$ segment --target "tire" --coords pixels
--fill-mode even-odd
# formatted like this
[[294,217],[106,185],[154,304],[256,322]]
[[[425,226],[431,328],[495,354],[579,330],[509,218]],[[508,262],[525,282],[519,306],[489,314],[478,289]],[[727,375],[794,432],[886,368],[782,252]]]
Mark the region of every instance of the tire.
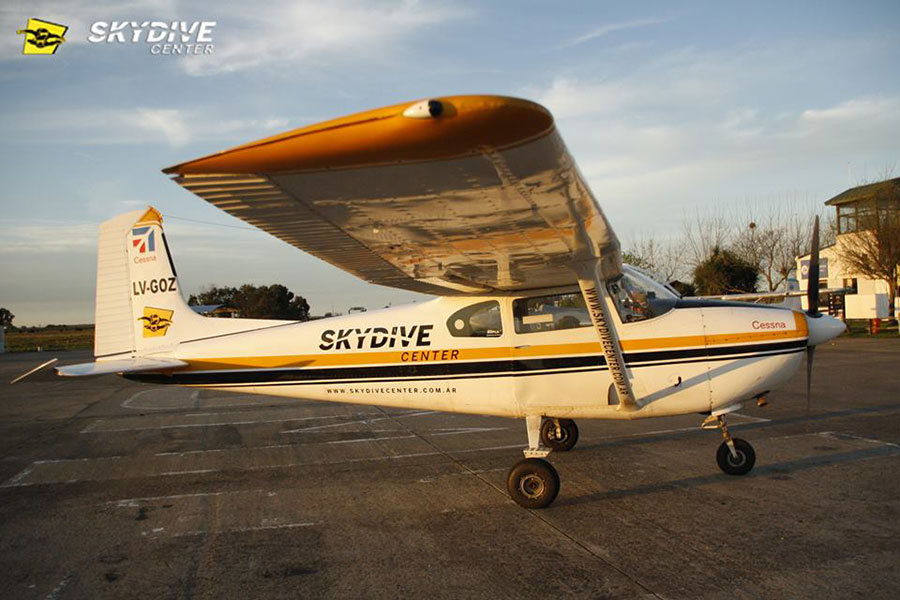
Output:
[[507,486],[510,497],[520,506],[530,509],[540,509],[548,506],[555,500],[560,488],[560,482],[558,474],[553,466],[543,459],[529,458],[519,462],[509,472]]
[[556,451],[569,451],[576,445],[579,435],[579,431],[574,421],[569,419],[560,419],[560,426],[562,434],[561,438],[557,438],[555,425],[552,419],[545,419],[542,424],[540,432],[541,436],[541,440],[544,446]]
[[752,446],[743,439],[733,438],[733,441],[737,455],[737,458],[732,457],[730,450],[726,442],[722,442],[718,449],[716,457],[718,465],[723,472],[730,475],[743,475],[749,472],[753,467],[755,463],[755,452]]

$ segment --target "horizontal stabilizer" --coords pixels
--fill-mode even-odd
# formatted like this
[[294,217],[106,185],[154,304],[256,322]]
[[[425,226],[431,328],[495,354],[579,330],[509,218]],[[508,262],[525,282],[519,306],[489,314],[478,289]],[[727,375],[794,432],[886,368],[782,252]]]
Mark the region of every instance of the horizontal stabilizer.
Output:
[[79,377],[121,373],[172,370],[185,367],[189,364],[182,360],[166,358],[132,358],[71,365],[56,368],[57,373],[62,376],[71,377]]

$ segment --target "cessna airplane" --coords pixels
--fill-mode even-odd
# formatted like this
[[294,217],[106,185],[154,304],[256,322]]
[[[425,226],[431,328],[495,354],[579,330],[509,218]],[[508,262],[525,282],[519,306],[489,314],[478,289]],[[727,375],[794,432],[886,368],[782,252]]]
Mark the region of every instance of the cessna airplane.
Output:
[[[730,436],[725,416],[788,381],[815,346],[843,332],[842,322],[816,312],[818,288],[809,286],[810,312],[730,301],[682,298],[637,269],[622,264],[619,241],[568,152],[547,109],[530,101],[498,96],[452,96],[396,105],[305,127],[165,169],[183,187],[230,214],[369,282],[438,296],[424,303],[309,322],[203,318],[185,304],[158,212],[151,208],[115,217],[99,227],[95,362],[56,368],[64,376],[116,373],[137,381],[316,400],[524,418],[528,442],[524,459],[508,472],[508,493],[523,508],[544,508],[553,502],[560,488],[558,473],[546,459],[551,450],[570,451],[579,437],[575,419],[634,419],[698,413],[706,416],[703,426],[722,430],[716,461],[725,474],[742,475],[752,469],[756,456],[750,443]],[[813,270],[818,260],[818,222],[813,235]]]

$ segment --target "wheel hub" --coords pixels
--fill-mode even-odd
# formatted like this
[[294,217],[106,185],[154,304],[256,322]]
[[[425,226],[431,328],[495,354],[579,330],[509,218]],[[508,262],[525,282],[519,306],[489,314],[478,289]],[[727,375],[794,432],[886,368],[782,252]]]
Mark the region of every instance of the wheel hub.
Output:
[[530,498],[537,498],[543,493],[545,485],[542,479],[537,474],[529,474],[522,477],[519,483],[519,488],[522,494]]
[[742,466],[746,462],[746,457],[742,451],[738,450],[736,452],[736,456],[732,456],[730,452],[727,458],[728,462],[731,466],[738,467]]

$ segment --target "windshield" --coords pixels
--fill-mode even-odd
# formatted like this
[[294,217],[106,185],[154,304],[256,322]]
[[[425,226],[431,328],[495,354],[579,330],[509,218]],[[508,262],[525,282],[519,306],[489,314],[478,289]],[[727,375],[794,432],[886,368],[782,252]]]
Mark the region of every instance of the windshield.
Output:
[[668,312],[674,308],[678,297],[657,281],[628,266],[624,266],[622,277],[608,283],[608,289],[623,323],[637,322],[657,317]]

